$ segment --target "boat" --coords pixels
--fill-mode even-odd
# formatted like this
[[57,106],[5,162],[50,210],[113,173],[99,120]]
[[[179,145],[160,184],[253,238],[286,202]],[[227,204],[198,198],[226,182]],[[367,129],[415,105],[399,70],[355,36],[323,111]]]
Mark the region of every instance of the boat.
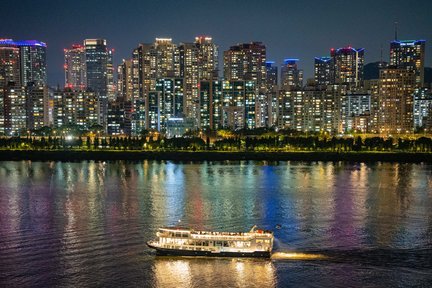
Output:
[[270,258],[273,246],[274,237],[272,231],[258,229],[254,225],[249,232],[220,232],[202,231],[185,228],[176,227],[170,228],[159,228],[156,234],[157,240],[148,241],[147,245],[151,248],[155,249],[157,255],[170,256],[199,256],[222,257],[251,257]]

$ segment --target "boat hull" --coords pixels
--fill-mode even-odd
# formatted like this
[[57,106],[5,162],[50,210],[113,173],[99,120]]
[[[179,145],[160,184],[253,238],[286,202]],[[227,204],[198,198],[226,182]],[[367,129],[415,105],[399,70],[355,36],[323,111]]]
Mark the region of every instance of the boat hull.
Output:
[[156,250],[156,255],[161,256],[194,256],[217,257],[233,257],[238,258],[236,257],[253,258],[270,258],[272,254],[268,251],[241,252],[219,252],[217,253],[209,251],[192,250],[176,249],[168,249],[157,247],[147,243],[148,246]]

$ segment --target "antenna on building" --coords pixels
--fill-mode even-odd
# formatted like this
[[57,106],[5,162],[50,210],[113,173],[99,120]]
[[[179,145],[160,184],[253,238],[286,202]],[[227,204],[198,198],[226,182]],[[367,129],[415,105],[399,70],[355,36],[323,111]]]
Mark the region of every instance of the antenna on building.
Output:
[[381,42],[380,51],[380,68],[383,68],[383,46]]
[[399,40],[398,39],[398,23],[396,20],[394,24],[395,26],[395,41]]

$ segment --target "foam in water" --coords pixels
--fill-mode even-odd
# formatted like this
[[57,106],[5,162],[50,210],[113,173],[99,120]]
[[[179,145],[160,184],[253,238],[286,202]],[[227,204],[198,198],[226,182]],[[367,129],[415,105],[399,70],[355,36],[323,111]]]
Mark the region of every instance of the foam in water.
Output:
[[322,260],[327,258],[325,255],[319,254],[306,253],[290,252],[276,252],[272,254],[271,259],[278,260]]

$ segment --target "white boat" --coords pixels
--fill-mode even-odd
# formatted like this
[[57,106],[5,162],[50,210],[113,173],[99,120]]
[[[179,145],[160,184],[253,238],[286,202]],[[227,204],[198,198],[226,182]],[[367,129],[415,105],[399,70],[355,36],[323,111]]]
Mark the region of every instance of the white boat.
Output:
[[272,231],[256,229],[256,225],[248,232],[222,232],[200,231],[189,229],[175,227],[171,228],[159,228],[156,234],[157,239],[152,241],[148,241],[147,245],[151,248],[155,249],[158,255],[189,256],[207,256],[230,257],[256,257],[269,258],[272,252],[274,237]]

